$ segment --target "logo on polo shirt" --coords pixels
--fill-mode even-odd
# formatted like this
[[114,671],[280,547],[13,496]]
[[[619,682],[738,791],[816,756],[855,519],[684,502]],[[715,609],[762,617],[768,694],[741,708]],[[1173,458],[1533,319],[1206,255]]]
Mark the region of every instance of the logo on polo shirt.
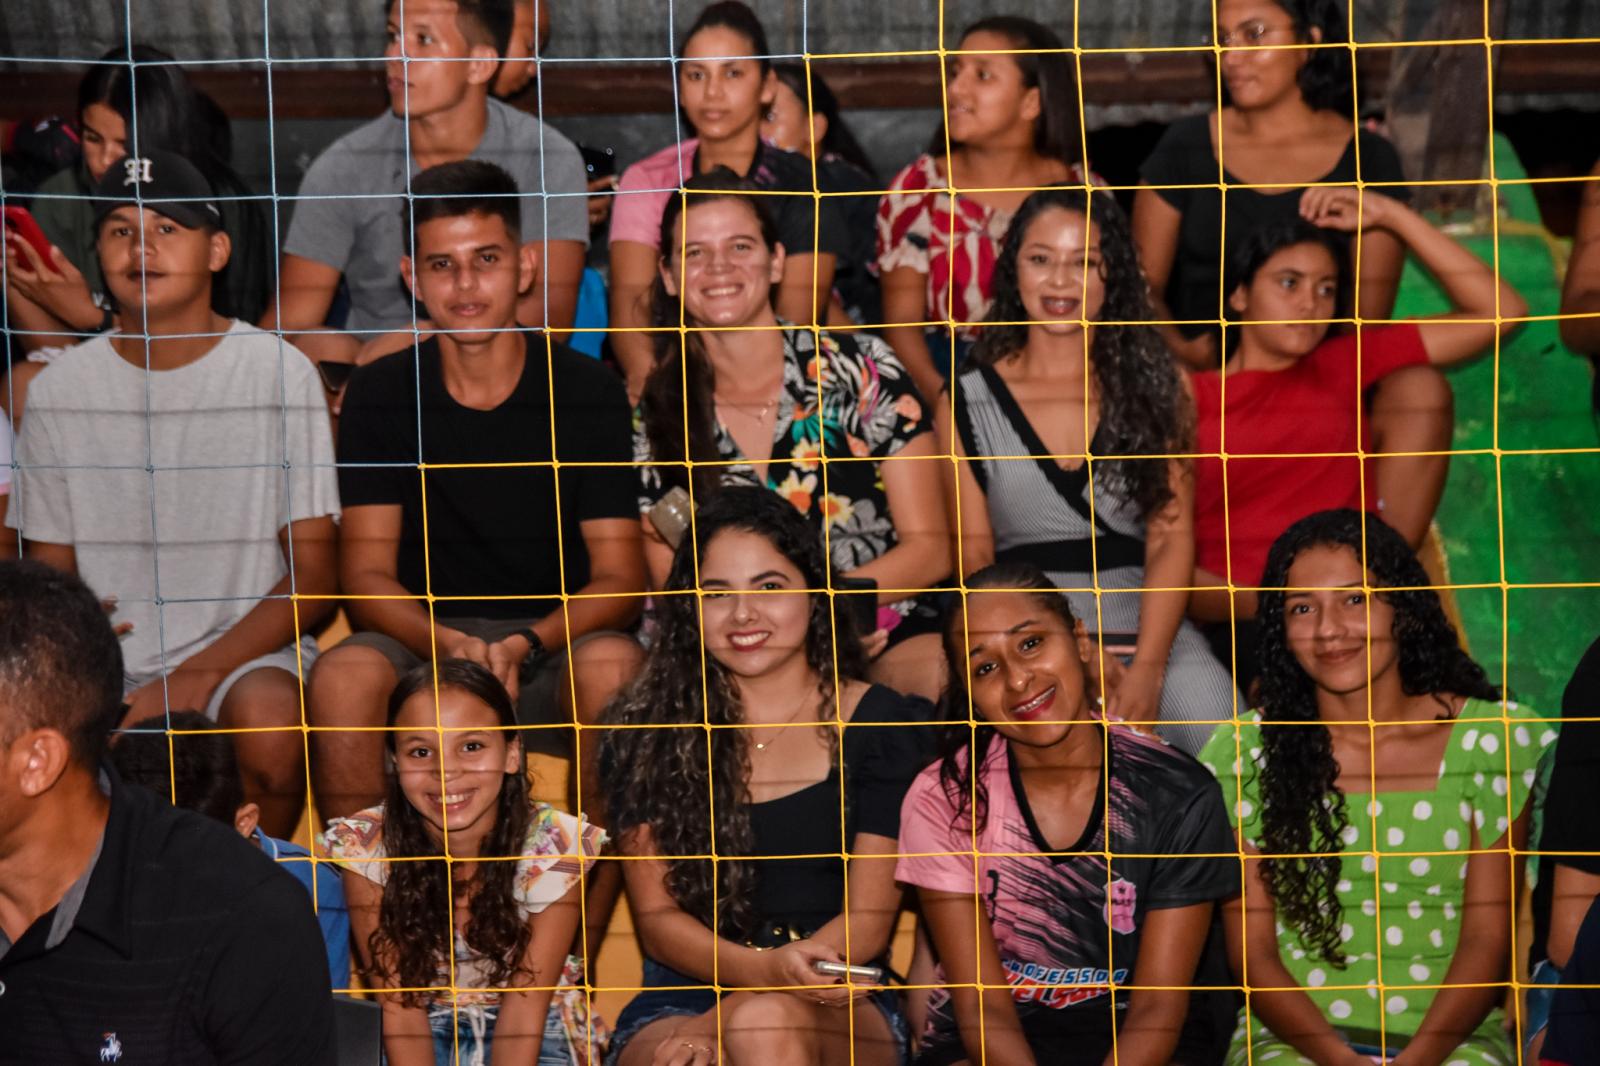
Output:
[[102,1033],[103,1044],[99,1052],[99,1058],[101,1062],[112,1062],[119,1061],[122,1056],[122,1045],[114,1032]]
[[123,184],[128,185],[152,182],[152,161],[147,158],[138,158],[130,156],[123,161],[125,176]]

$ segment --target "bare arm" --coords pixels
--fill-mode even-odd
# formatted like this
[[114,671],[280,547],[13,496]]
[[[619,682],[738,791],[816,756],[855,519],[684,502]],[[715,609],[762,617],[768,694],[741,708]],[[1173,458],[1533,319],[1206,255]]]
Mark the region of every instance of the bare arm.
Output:
[[[279,532],[280,545],[290,569],[243,617],[204,648],[180,664],[163,678],[156,678],[128,695],[127,723],[161,712],[164,707],[203,709],[217,686],[235,668],[293,643],[332,612],[337,585],[337,536],[331,515],[295,521]],[[306,598],[290,600],[291,593]]]
[[1145,590],[1140,592],[1140,621],[1135,654],[1120,684],[1109,694],[1109,712],[1131,722],[1154,722],[1159,711],[1160,695],[1172,643],[1187,608],[1194,570],[1193,479],[1184,461],[1169,460],[1169,484],[1174,498],[1147,522],[1145,548]]
[[[425,1007],[405,1005],[398,995],[380,994],[384,1052],[390,1066],[432,1066],[435,1060],[432,1033]],[[396,987],[394,979],[378,971],[370,949],[371,938],[377,927],[382,896],[382,888],[354,871],[341,870],[352,935],[360,970],[365,975],[367,986],[382,989]]]
[[1580,927],[1589,909],[1600,892],[1600,874],[1589,873],[1561,863],[1559,859],[1553,859],[1553,896],[1549,930],[1546,947],[1551,962],[1560,969],[1567,965]]
[[522,959],[522,972],[513,978],[510,987],[502,993],[491,1052],[491,1066],[534,1063],[539,1059],[547,1014],[555,988],[559,982],[567,954],[579,924],[581,887],[575,884],[562,898],[531,917],[528,922],[530,937]]
[[415,654],[428,658],[433,657],[433,635],[428,608],[398,580],[398,557],[402,523],[402,507],[398,504],[346,506],[340,524],[340,575],[348,612],[355,628],[381,632],[399,641]]
[[[24,556],[29,559],[46,565],[65,573],[77,575],[75,548],[71,545],[66,545],[30,540],[24,541]],[[7,530],[8,534],[16,531]]]
[[[1132,233],[1149,286],[1151,302],[1158,321],[1169,322],[1174,317],[1164,298],[1177,253],[1181,224],[1181,212],[1146,185],[1136,193],[1132,222]],[[1212,369],[1217,363],[1216,340],[1208,333],[1192,338],[1186,338],[1176,325],[1166,324],[1156,327],[1182,365],[1195,369]]]
[[1276,908],[1260,877],[1261,853],[1249,843],[1240,843],[1246,857],[1243,908],[1238,899],[1226,901],[1222,905],[1227,946],[1235,975],[1252,988],[1251,1009],[1272,1032],[1318,1066],[1371,1066],[1370,1060],[1352,1050],[1282,963],[1276,928]]
[[988,520],[986,496],[973,473],[959,436],[953,429],[953,418],[947,403],[941,402],[935,409],[935,432],[941,454],[957,457],[954,476],[946,474],[946,481],[956,482],[946,501],[957,553],[957,564],[963,577],[995,561],[992,529]]
[[1528,803],[1506,834],[1484,851],[1476,829],[1471,830],[1469,847],[1475,852],[1468,858],[1458,943],[1442,983],[1409,1045],[1394,1059],[1396,1066],[1437,1066],[1445,1061],[1504,998],[1511,977],[1510,962],[1512,928],[1516,922],[1513,883],[1520,883],[1523,857],[1511,855],[1526,848],[1533,803]]
[[1134,968],[1133,986],[1128,997],[1127,1013],[1118,1034],[1114,1054],[1106,1059],[1106,1066],[1133,1066],[1137,1064],[1168,1064],[1176,1047],[1188,1010],[1190,994],[1183,986],[1191,985],[1208,930],[1213,906],[1210,902],[1183,907],[1150,910],[1147,915]]
[[826,923],[813,934],[813,940],[833,946],[850,964],[866,964],[879,957],[888,949],[900,908],[902,893],[893,876],[899,848],[895,839],[859,832],[853,840],[846,868],[846,880],[849,886],[847,911]]
[[882,591],[880,602],[891,603],[904,598],[908,591],[928,589],[947,575],[950,569],[949,537],[942,488],[941,460],[934,453],[934,434],[924,431],[907,442],[898,453],[879,462],[879,473],[885,487],[889,510],[897,544],[879,557],[853,571],[851,576],[874,579]]
[[326,358],[338,361],[354,361],[361,345],[357,338],[336,332],[306,332],[322,330],[342,275],[341,271],[318,261],[291,254],[283,254],[280,265],[279,294],[262,319],[261,328],[267,330],[281,330],[292,343],[317,363]]
[[[1588,318],[1563,318],[1559,324],[1562,341],[1573,351],[1588,355],[1600,355],[1600,180],[1586,183],[1559,310],[1561,315],[1592,315]],[[1591,171],[1591,178],[1600,179],[1600,164]]]
[[646,954],[689,976],[709,982],[714,977],[723,986],[768,987],[773,984],[765,958],[768,954],[716,935],[705,924],[681,909],[666,887],[667,862],[657,856],[652,834],[646,826],[625,832],[620,836],[622,854],[630,856],[622,865],[640,943]]
[[[610,286],[610,325],[615,330],[640,329],[651,325],[651,296],[655,284],[660,256],[654,247],[634,241],[613,241],[610,246],[611,263]],[[610,339],[626,381],[630,402],[636,403],[654,362],[654,342],[651,334],[640,332],[612,332]]]
[[[565,609],[556,608],[531,627],[548,649],[557,649],[586,634],[603,630],[624,628],[636,618],[641,607],[646,579],[644,559],[641,549],[641,529],[633,519],[590,519],[579,524],[589,562],[590,580],[568,599]],[[526,654],[526,641],[521,637],[509,638]]]
[[989,922],[975,895],[955,894],[919,888],[923,916],[945,974],[956,1022],[971,1063],[1003,1063],[1007,1066],[1032,1066],[1036,1061],[1024,1035]]
[[883,274],[881,281],[884,320],[883,337],[891,345],[923,397],[939,397],[946,386],[935,366],[922,323],[931,315],[927,305],[927,275],[908,267],[897,267]]
[[1386,322],[1392,315],[1405,259],[1405,248],[1395,236],[1386,232],[1376,231],[1365,234],[1360,249],[1361,260],[1358,277],[1359,292],[1356,305],[1359,317],[1366,321]]
[[1348,232],[1361,229],[1386,231],[1409,248],[1442,285],[1456,311],[1418,319],[1423,344],[1432,363],[1447,366],[1473,357],[1518,325],[1513,321],[1495,322],[1497,314],[1503,319],[1520,319],[1528,313],[1524,299],[1490,267],[1406,205],[1369,189],[1360,199],[1354,189],[1334,187],[1307,188],[1301,199],[1301,214],[1315,224]]
[[[587,249],[581,241],[551,240],[542,244],[538,260],[540,267],[528,292],[519,299],[517,317],[518,324],[532,328],[568,329],[573,325]],[[546,282],[548,282],[548,305],[546,301]]]

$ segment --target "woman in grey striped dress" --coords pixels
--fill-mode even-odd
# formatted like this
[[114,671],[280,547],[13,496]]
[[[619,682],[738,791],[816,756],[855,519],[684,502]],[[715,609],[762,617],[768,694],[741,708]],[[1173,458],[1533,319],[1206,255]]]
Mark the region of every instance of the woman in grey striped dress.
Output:
[[1194,415],[1186,381],[1153,327],[1147,291],[1125,216],[1109,194],[1061,187],[1033,193],[1019,209],[1004,240],[994,274],[994,303],[969,362],[954,384],[953,403],[940,403],[943,441],[958,458],[957,514],[962,573],[970,573],[996,560],[1026,560],[1048,573],[1099,642],[1107,670],[1107,713],[1131,722],[1158,723],[1159,735],[1193,755],[1206,742],[1216,722],[1232,719],[1237,697],[1231,678],[1184,615],[1193,573],[1192,476],[1185,454],[1192,450]]

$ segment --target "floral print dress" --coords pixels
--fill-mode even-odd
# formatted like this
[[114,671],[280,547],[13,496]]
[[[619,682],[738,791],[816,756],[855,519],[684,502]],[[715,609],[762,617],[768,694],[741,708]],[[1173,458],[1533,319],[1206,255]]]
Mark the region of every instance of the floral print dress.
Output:
[[[535,803],[512,886],[514,899],[525,920],[563,898],[580,880],[590,862],[601,855],[608,836],[602,828],[560,811],[545,803]],[[350,816],[331,819],[321,842],[321,853],[336,864],[381,886],[388,880],[389,860],[383,841],[384,807],[383,803]],[[497,1008],[501,993],[487,981],[489,961],[473,949],[459,930],[455,936],[453,980],[451,961],[441,958],[429,1011],[466,1014]],[[548,1011],[565,1031],[575,1063],[597,1064],[609,1033],[601,1019],[591,1013],[584,990],[585,978],[583,960],[569,954]]]
[[[776,413],[773,448],[764,484],[817,523],[827,536],[831,563],[845,575],[883,555],[898,544],[879,461],[897,454],[911,439],[930,429],[923,403],[908,374],[886,343],[872,335],[820,333],[789,327],[783,331],[784,365],[782,392]],[[720,420],[715,433],[719,459],[727,462],[722,479],[729,484],[763,484]],[[893,632],[910,618],[923,622],[936,617],[930,596],[925,594],[879,608],[878,626]],[[648,512],[668,491],[660,465],[639,465],[641,512]],[[639,464],[655,463],[642,419],[635,417],[634,459]]]

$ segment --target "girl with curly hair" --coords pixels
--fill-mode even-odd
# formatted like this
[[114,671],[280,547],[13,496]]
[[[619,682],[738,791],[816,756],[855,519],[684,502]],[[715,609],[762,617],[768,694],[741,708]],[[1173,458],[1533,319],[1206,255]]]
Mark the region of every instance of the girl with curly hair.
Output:
[[[1161,328],[1177,356],[1191,369],[1215,368],[1223,353],[1218,325],[1224,294],[1220,267],[1248,232],[1294,218],[1303,187],[1332,183],[1354,184],[1358,178],[1397,198],[1408,198],[1397,151],[1381,134],[1357,127],[1344,0],[1217,0],[1213,40],[1219,47],[1221,110],[1174,121],[1144,164],[1133,214],[1134,232],[1161,318],[1180,322]],[[1359,284],[1361,316],[1372,321],[1390,317],[1404,260],[1403,246],[1386,234],[1374,234],[1363,243]]]
[[1128,728],[1106,725],[1090,701],[1085,666],[1088,648],[1066,599],[1037,568],[1025,563],[999,563],[972,575],[944,630],[950,680],[943,759],[917,777],[902,808],[900,879],[917,887],[928,930],[941,962],[918,1066],[987,1062],[1018,1066],[1061,1063],[1198,1064],[1214,1061],[1231,1024],[1232,999],[1221,992],[1187,993],[1183,988],[1227,983],[1219,949],[1206,950],[1216,902],[1238,888],[1221,793],[1212,777],[1189,756]]
[[913,777],[932,756],[931,704],[863,681],[862,653],[847,611],[830,609],[830,572],[820,536],[794,509],[769,491],[730,486],[700,507],[659,600],[659,632],[641,676],[609,708],[600,763],[644,958],[643,991],[620,1013],[609,1062],[616,1066],[796,1063],[902,1064],[908,1035],[895,995],[858,977],[848,984],[815,968],[818,963],[883,966],[901,899],[892,874],[901,801]]
[[867,637],[873,656],[873,679],[901,691],[938,695],[937,612],[925,591],[942,583],[949,571],[949,544],[942,498],[942,473],[922,399],[886,343],[866,333],[803,330],[778,317],[770,295],[787,259],[760,196],[728,170],[691,179],[665,209],[656,297],[657,365],[646,386],[635,437],[647,562],[657,588],[669,565],[673,550],[650,513],[675,488],[692,488],[694,501],[702,504],[728,484],[759,484],[782,496],[825,536],[832,564],[849,578],[873,582],[879,590],[877,620]]
[[502,683],[487,669],[466,659],[420,665],[401,679],[390,698],[388,717],[389,785],[383,804],[328,823],[325,855],[341,866],[356,948],[372,987],[398,990],[381,994],[385,1053],[392,1066],[517,1063],[556,1066],[596,1062],[583,994],[581,962],[567,956],[579,923],[582,871],[605,843],[603,830],[531,799],[514,707]]
[[941,403],[936,414],[944,448],[960,456],[957,516],[961,566],[968,573],[997,560],[1031,562],[1045,571],[1105,648],[1132,656],[1109,664],[1108,711],[1130,722],[1162,722],[1161,734],[1192,754],[1202,747],[1216,722],[1232,718],[1235,692],[1226,672],[1184,616],[1193,564],[1192,477],[1184,453],[1192,451],[1193,409],[1183,378],[1153,327],[1145,287],[1125,217],[1111,195],[1066,188],[1037,191],[1022,204],[1006,234],[995,269],[995,299],[968,367],[955,381],[953,410]]
[[1461,645],[1424,570],[1406,541],[1376,516],[1347,509],[1321,512],[1294,523],[1271,547],[1260,599],[1260,704],[1238,727],[1219,730],[1201,757],[1222,783],[1246,858],[1242,898],[1223,906],[1234,967],[1256,990],[1236,1032],[1230,1060],[1355,1065],[1373,1061],[1510,1066],[1515,1060],[1499,1005],[1513,976],[1510,956],[1515,900],[1533,805],[1529,801],[1542,748],[1555,739],[1534,714],[1504,699]]

